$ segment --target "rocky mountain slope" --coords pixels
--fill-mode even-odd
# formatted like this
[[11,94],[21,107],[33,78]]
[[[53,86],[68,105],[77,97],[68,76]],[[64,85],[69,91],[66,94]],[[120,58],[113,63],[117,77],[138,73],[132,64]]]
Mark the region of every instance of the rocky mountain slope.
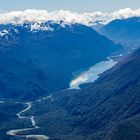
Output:
[[66,90],[54,93],[44,100],[34,103],[33,108],[27,113],[36,115],[36,120],[41,129],[41,132],[48,135],[51,139],[78,140],[114,140],[126,140],[133,139],[137,140],[140,139],[140,131],[139,127],[140,113],[140,49],[122,61],[110,70],[101,75],[101,77],[94,83],[88,87],[84,89],[78,90]]
[[135,47],[133,48],[137,47],[136,48],[140,46],[140,39],[139,41],[140,35],[140,17],[131,17],[133,18],[123,19],[117,19],[112,21],[98,30],[100,33],[106,36],[112,40],[119,42],[125,46],[130,47]]
[[50,21],[46,23],[25,23],[20,25],[10,24],[1,24],[0,27],[0,91],[0,98],[11,98],[32,100],[41,96],[49,94],[49,93],[67,88],[72,77],[73,72],[78,71],[76,70],[87,68],[92,65],[104,59],[109,55],[122,47],[118,44],[115,44],[111,41],[105,37],[100,35],[95,31],[91,28],[80,24],[66,24],[63,22],[57,23]]

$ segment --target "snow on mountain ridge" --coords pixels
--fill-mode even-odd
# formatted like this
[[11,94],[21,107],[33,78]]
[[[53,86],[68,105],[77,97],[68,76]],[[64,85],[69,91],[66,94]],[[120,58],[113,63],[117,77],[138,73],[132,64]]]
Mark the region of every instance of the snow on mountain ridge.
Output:
[[48,26],[41,26],[41,24],[37,23],[33,23],[35,24],[31,24],[31,31],[35,31],[39,30],[44,31],[53,31],[54,29],[52,27]]
[[10,33],[6,30],[2,30],[1,32],[0,30],[0,36],[2,37],[9,34]]
[[65,25],[70,26],[73,24],[65,24],[65,23],[61,21],[62,22],[56,22],[58,23],[51,21],[49,21],[45,23],[31,22],[29,22],[21,24],[16,25],[14,24],[10,24],[4,25],[6,24],[0,24],[0,35],[1,37],[6,35],[10,35],[12,33],[18,34],[19,33],[21,29],[25,29],[30,32],[42,31],[46,31],[51,32],[57,29],[55,26],[57,25],[60,28],[64,28],[67,26]]
[[0,38],[4,38],[9,39],[7,38],[15,36],[23,32],[41,32],[39,31],[44,32],[52,32],[65,28],[67,28],[68,31],[70,29],[72,32],[72,28],[75,27],[76,23],[66,23],[63,21],[56,22],[52,21],[49,21],[44,23],[34,22],[27,22],[20,24],[0,24]]

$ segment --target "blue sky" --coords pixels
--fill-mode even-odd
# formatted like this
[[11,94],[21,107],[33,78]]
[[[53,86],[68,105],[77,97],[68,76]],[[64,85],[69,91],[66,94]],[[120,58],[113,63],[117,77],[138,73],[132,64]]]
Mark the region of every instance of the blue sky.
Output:
[[64,10],[68,10],[81,12],[85,11],[88,12],[100,10],[101,11],[112,11],[117,10],[121,8],[124,8],[129,7],[133,9],[138,8],[140,8],[140,0],[0,0],[0,9],[5,10],[10,10],[8,11],[15,10],[33,9],[45,9],[50,11],[63,9]]

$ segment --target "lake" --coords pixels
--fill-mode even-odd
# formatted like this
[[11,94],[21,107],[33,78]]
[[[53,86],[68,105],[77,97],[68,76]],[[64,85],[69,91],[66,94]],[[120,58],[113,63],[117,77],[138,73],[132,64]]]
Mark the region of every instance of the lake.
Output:
[[102,61],[91,67],[87,70],[82,72],[76,76],[74,76],[75,78],[71,80],[73,81],[71,81],[69,86],[70,88],[71,89],[80,89],[79,85],[80,86],[82,84],[93,82],[98,79],[100,74],[111,68],[118,63],[116,62],[118,61],[115,61],[108,57],[107,60]]

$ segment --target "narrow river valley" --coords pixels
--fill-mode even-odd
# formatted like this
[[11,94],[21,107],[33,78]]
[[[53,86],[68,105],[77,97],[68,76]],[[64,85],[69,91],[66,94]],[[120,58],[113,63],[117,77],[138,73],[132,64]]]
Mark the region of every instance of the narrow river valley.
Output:
[[24,103],[27,107],[19,112],[19,113],[16,114],[19,119],[24,119],[26,122],[26,119],[29,119],[31,122],[32,127],[30,128],[26,128],[14,130],[9,130],[7,133],[7,135],[18,137],[27,138],[25,139],[31,138],[37,140],[48,140],[49,138],[48,136],[44,135],[21,135],[20,133],[26,132],[29,131],[36,129],[37,129],[40,127],[36,125],[36,122],[34,116],[27,116],[22,114],[24,113],[29,110],[30,110],[32,106],[32,102],[27,102],[29,103]]

